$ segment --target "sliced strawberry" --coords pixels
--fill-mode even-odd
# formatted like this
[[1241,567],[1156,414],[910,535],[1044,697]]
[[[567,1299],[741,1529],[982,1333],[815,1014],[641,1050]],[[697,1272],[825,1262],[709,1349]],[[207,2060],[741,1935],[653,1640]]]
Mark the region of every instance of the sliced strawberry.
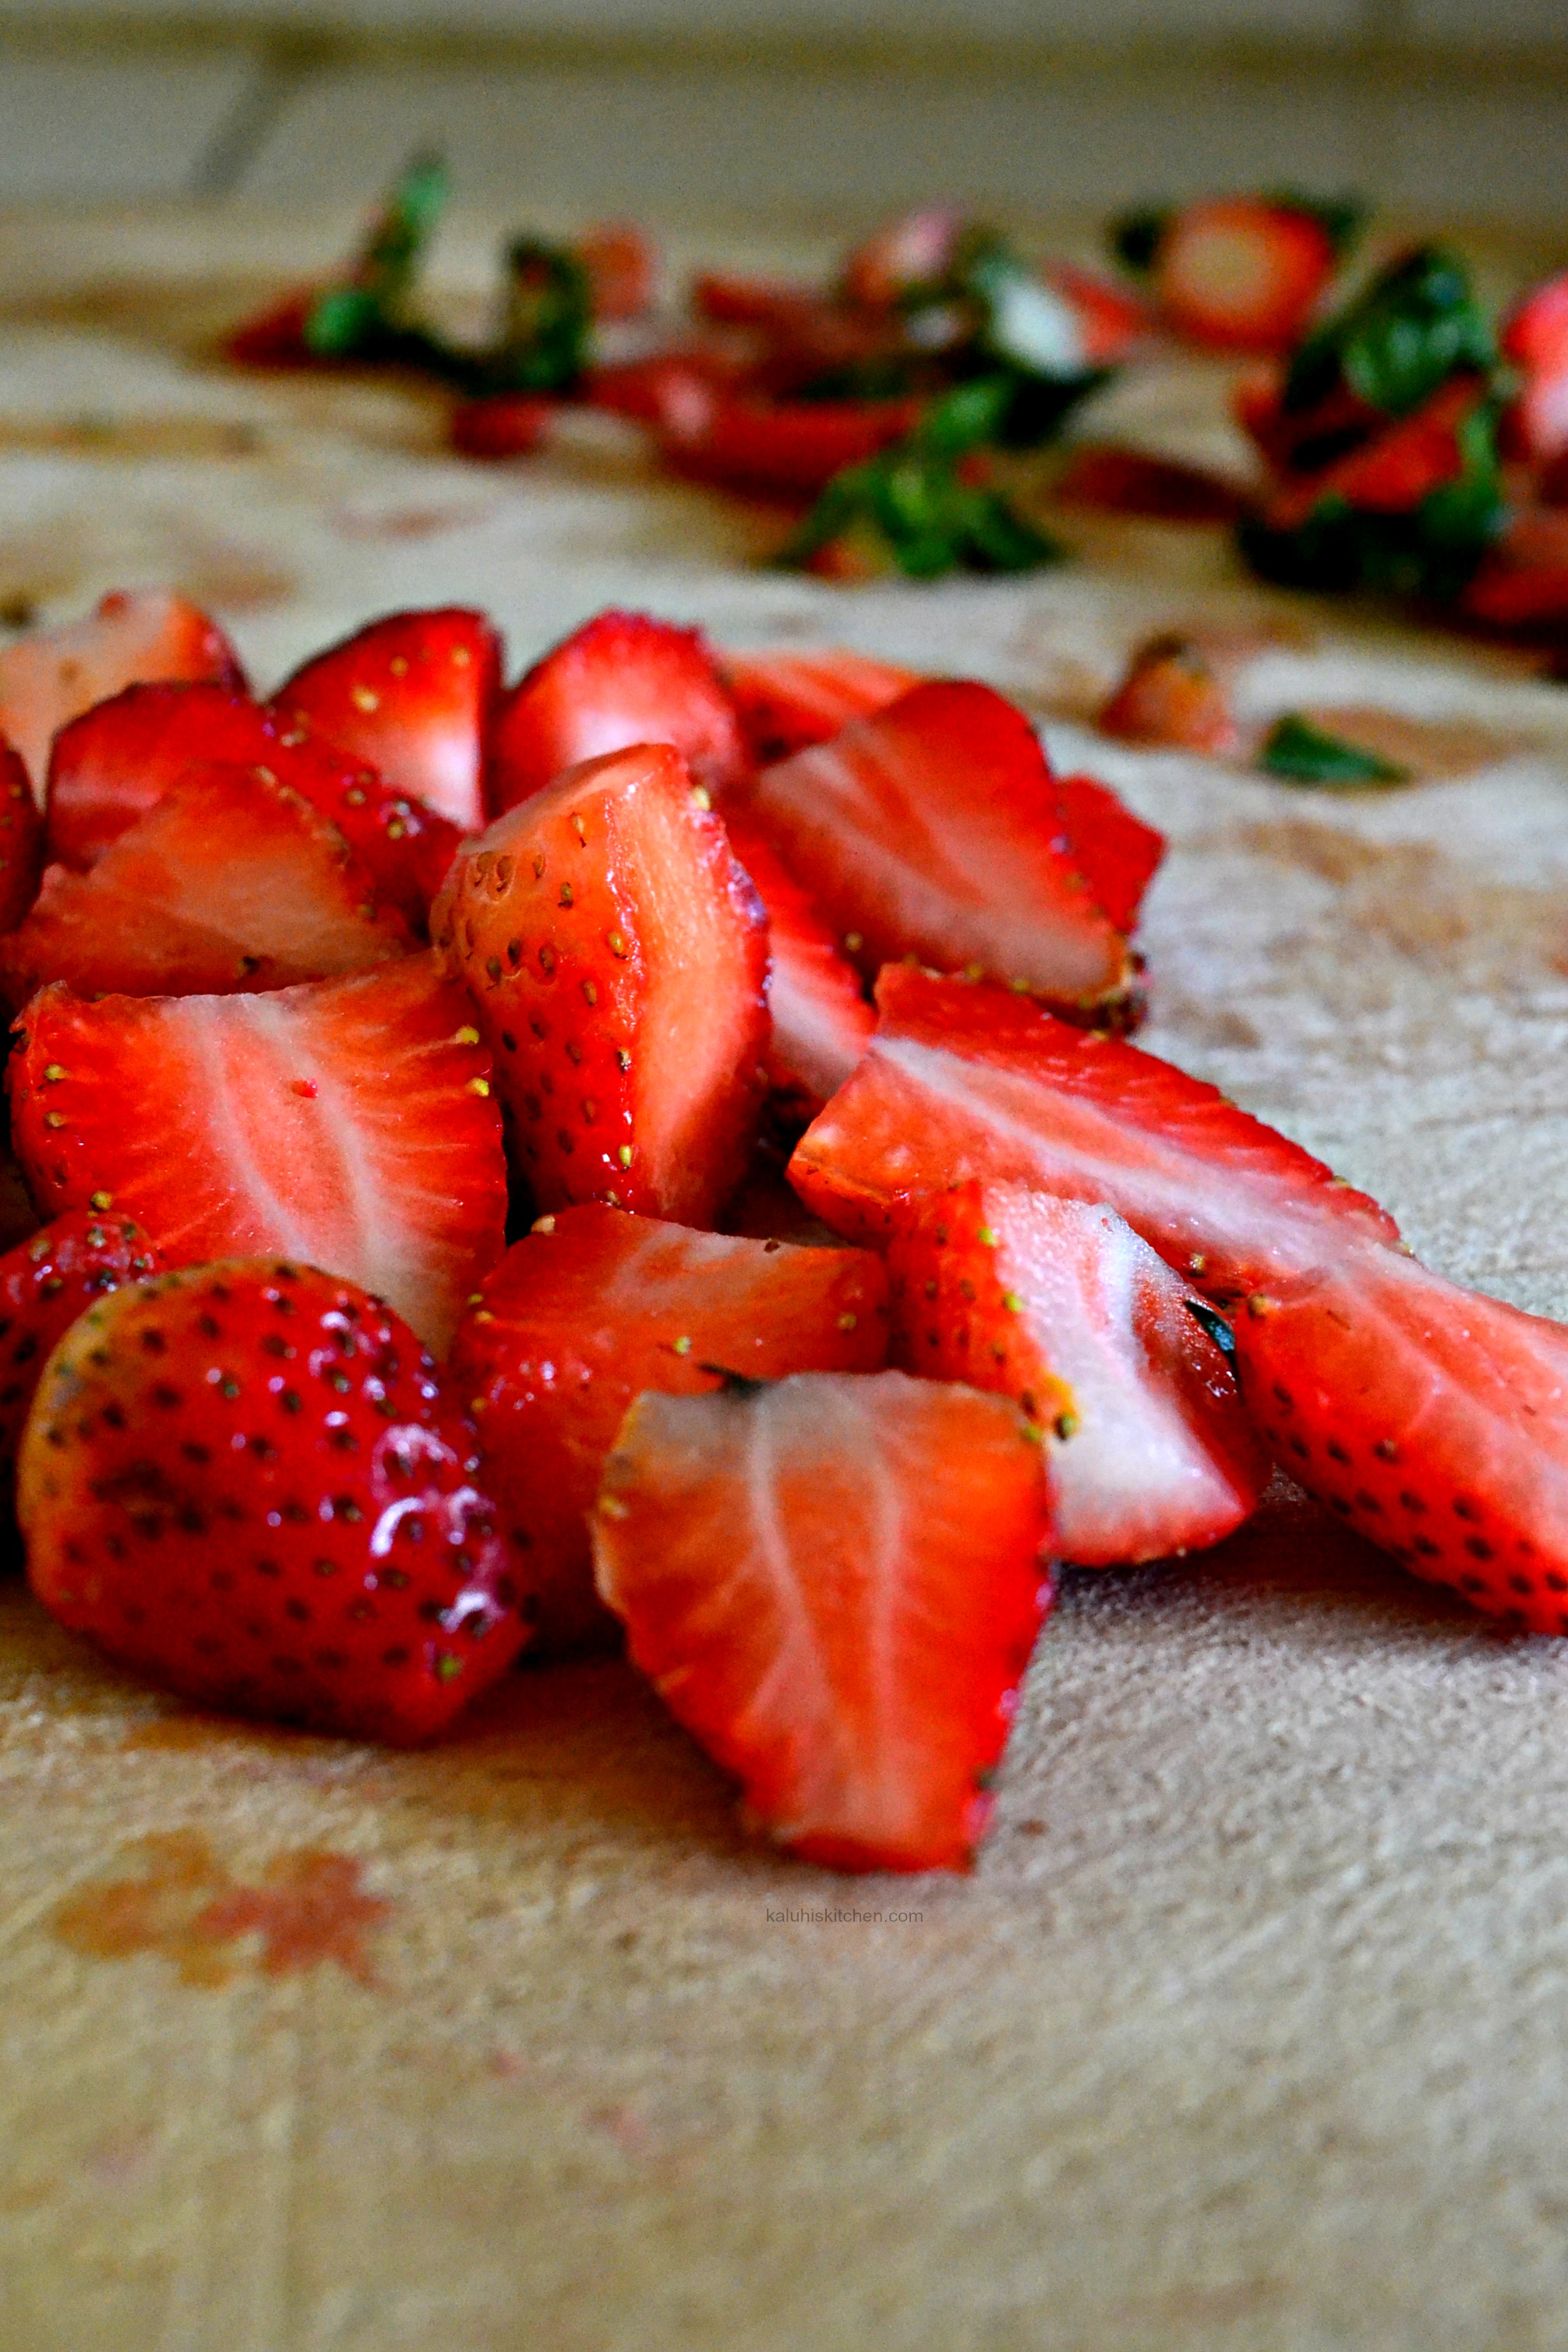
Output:
[[951,272],[966,225],[963,214],[952,206],[931,206],[910,210],[892,220],[852,249],[843,265],[842,286],[847,299],[877,311],[897,311],[903,299],[912,291],[940,283]]
[[1066,854],[1084,880],[1092,898],[1118,930],[1129,936],[1136,927],[1143,898],[1165,852],[1165,837],[1133,814],[1112,790],[1087,775],[1074,775],[1058,781],[1056,793]]
[[194,767],[214,761],[250,768],[265,782],[288,786],[337,829],[383,898],[420,931],[461,836],[457,827],[426,804],[388,789],[373,768],[320,744],[284,741],[285,728],[276,713],[223,687],[198,684],[137,686],[95,707],[61,730],[50,756],[47,816],[49,856],[81,871]]
[[310,350],[306,334],[308,323],[323,289],[314,284],[292,292],[249,317],[226,337],[221,348],[225,356],[237,364],[263,368],[292,369],[328,364],[325,358]]
[[1197,341],[1222,348],[1258,352],[1288,351],[1297,342],[1335,269],[1333,239],[1322,222],[1307,214],[1258,198],[1235,197],[1193,204],[1179,214],[1163,236],[1155,261],[1155,286],[1165,313],[1174,326]]
[[1340,501],[1357,511],[1369,514],[1402,515],[1414,513],[1433,492],[1463,475],[1466,463],[1461,430],[1488,393],[1483,378],[1466,373],[1448,381],[1414,413],[1387,426],[1320,472],[1287,484],[1269,503],[1265,517],[1270,529],[1294,530],[1327,500]]
[[33,793],[26,766],[18,753],[0,737],[0,935],[14,930],[29,910],[37,897],[43,868],[45,824]]
[[213,764],[191,769],[150,811],[114,841],[85,876],[51,866],[35,908],[16,930],[0,941],[0,986],[15,1008],[47,981],[63,981],[81,993],[214,994],[269,988],[367,969],[407,953],[415,942],[400,914],[376,905],[370,878],[305,801],[254,770]]
[[1228,693],[1198,647],[1178,636],[1162,635],[1135,651],[1127,673],[1099,714],[1097,723],[1103,732],[1124,740],[1184,749],[1221,757],[1239,749],[1240,737]]
[[164,680],[208,680],[237,689],[244,682],[237,657],[218,626],[185,599],[166,591],[142,591],[106,594],[91,617],[64,627],[31,632],[0,652],[0,731],[23,757],[37,797],[42,798],[51,740],[59,729],[87,709],[134,683]]
[[667,399],[658,420],[659,446],[668,466],[687,477],[757,496],[805,500],[816,497],[844,469],[864,464],[908,435],[919,418],[921,404],[911,399],[773,400],[709,389],[703,398]]
[[47,1366],[18,1465],[18,1507],[33,1588],[55,1616],[120,1660],[201,1703],[355,1736],[408,1742],[431,1737],[509,1666],[523,1638],[516,1563],[479,1485],[478,1443],[412,1330],[381,1303],[348,1283],[269,1257],[214,1265],[132,1284],[94,1305],[68,1334]]
[[644,230],[634,223],[613,221],[595,225],[576,240],[575,252],[588,274],[595,318],[605,320],[626,320],[639,317],[652,307],[657,291],[658,252]]
[[1041,283],[1069,309],[1074,321],[1074,340],[1079,362],[1087,369],[1103,369],[1119,365],[1149,332],[1150,320],[1143,302],[1122,288],[1077,265],[1058,260],[1045,265],[1038,273]]
[[300,667],[271,698],[284,723],[284,741],[309,740],[371,763],[392,790],[423,801],[462,830],[475,831],[483,824],[481,788],[488,731],[500,684],[500,642],[483,614],[461,607],[395,614],[376,621]]
[[533,452],[542,443],[549,428],[561,413],[561,402],[540,395],[506,393],[485,395],[460,403],[453,412],[449,428],[450,445],[464,456],[500,462]]
[[1568,272],[1563,272],[1535,288],[1511,312],[1500,330],[1500,345],[1504,353],[1524,378],[1511,415],[1521,454],[1532,464],[1544,465],[1568,451]]
[[774,329],[792,326],[799,315],[825,307],[822,297],[809,281],[710,270],[696,274],[690,290],[691,306],[697,316],[716,324]]
[[433,936],[469,990],[492,1052],[518,1156],[542,1209],[593,1199],[699,1224],[710,1222],[744,1171],[766,1082],[765,915],[702,791],[669,746],[657,743],[581,763],[464,847],[432,916]]
[[258,995],[80,1001],[61,986],[46,989],[29,1004],[8,1069],[16,1143],[37,1198],[52,1213],[84,1206],[135,1218],[174,1263],[276,1250],[344,1276],[386,1297],[437,1351],[447,1345],[462,1303],[501,1251],[507,1193],[499,1114],[466,995],[420,954],[364,975]]
[[594,1523],[599,1591],[626,1622],[630,1653],[681,1721],[742,1784],[748,1816],[804,1859],[847,1870],[966,1868],[988,1822],[990,1788],[1051,1590],[1038,1558],[1049,1525],[1039,1450],[1011,1404],[972,1390],[884,1374],[805,1374],[757,1389],[703,1397],[641,1396],[627,1416],[608,1463]]
[[893,1360],[913,1372],[1010,1394],[1032,1420],[1046,1427],[1058,1551],[1081,1566],[1105,1566],[1177,1555],[1218,1542],[1252,1513],[1271,1474],[1223,1352],[1188,1307],[1189,1290],[1111,1209],[1012,1185],[970,1182],[946,1193],[919,1196],[901,1218],[889,1257],[894,1304]]
[[750,765],[735,713],[700,633],[613,608],[599,614],[548,653],[512,689],[502,704],[495,732],[491,781],[492,803],[503,813],[540,793],[568,767],[643,742],[671,743],[686,761],[696,782],[716,795],[745,776]]
[[792,1182],[826,1223],[858,1240],[891,1231],[897,1197],[973,1178],[1016,1181],[1070,1198],[1111,1205],[1176,1271],[1221,1305],[1361,1240],[1396,1241],[1394,1223],[1372,1200],[1345,1187],[1308,1153],[1170,1064],[1115,1038],[1083,1032],[1014,994],[892,967],[879,980],[879,1026],[866,1058],[803,1139],[789,1167]]
[[747,820],[765,834],[864,971],[909,954],[947,970],[968,968],[1083,1010],[1104,1008],[1127,995],[1131,975],[1125,940],[1100,912],[1058,845],[1055,786],[1029,721],[992,689],[970,682],[920,685],[879,713],[849,723],[833,739],[762,771],[746,802]]
[[105,1294],[127,1283],[148,1278],[159,1268],[160,1257],[138,1225],[121,1216],[72,1210],[0,1257],[0,1469],[8,1469],[15,1458],[32,1399],[48,1356],[76,1319]]
[[830,929],[762,837],[731,826],[731,841],[764,906],[769,924],[769,1003],[771,1034],[768,1062],[772,1085],[808,1118],[837,1091],[864,1054],[877,1023],[855,970],[839,950]]
[[1288,1474],[1416,1574],[1456,1588],[1478,1607],[1542,1633],[1568,1633],[1568,1328],[1451,1284],[1398,1253],[1369,1247],[1343,1255],[1331,1267],[1252,1296],[1235,1327],[1242,1389],[1264,1436]]
[[867,1251],[800,1247],[703,1233],[590,1203],[542,1218],[489,1276],[459,1328],[452,1353],[453,1381],[481,1426],[490,1490],[540,1591],[540,1640],[553,1652],[604,1641],[616,1628],[595,1592],[587,1518],[622,1418],[640,1390],[698,1393],[720,1386],[722,1370],[767,1380],[806,1370],[869,1371],[881,1368],[887,1350],[887,1277],[880,1260]]
[[850,720],[883,709],[921,681],[918,673],[843,648],[828,648],[804,653],[726,651],[720,656],[722,673],[737,707],[752,755],[760,763],[784,758],[807,746],[827,740]]
[[1503,535],[1487,555],[1461,594],[1460,604],[1468,615],[1493,627],[1559,634],[1568,625],[1568,513],[1561,508],[1527,508],[1514,515]]

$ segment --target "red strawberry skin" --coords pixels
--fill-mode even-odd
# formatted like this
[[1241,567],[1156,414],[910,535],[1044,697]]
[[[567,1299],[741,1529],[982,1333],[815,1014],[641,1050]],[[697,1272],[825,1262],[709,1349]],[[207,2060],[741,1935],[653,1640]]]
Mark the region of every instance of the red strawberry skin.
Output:
[[43,868],[43,823],[23,761],[8,743],[0,738],[0,935],[11,932],[23,920],[36,898]]
[[1058,1553],[1079,1566],[1100,1567],[1180,1555],[1220,1541],[1252,1514],[1271,1473],[1222,1350],[1187,1308],[1188,1289],[1110,1208],[1006,1185],[972,1183],[913,1201],[888,1255],[894,1310],[893,1360],[913,1372],[1008,1393],[1046,1432]]
[[123,1663],[204,1705],[304,1724],[320,1730],[407,1744],[433,1737],[510,1664],[524,1636],[521,1575],[480,1484],[478,1444],[414,1333],[381,1303],[353,1286],[279,1260],[240,1260],[166,1275],[102,1299],[69,1331],[46,1367],[18,1464],[18,1507],[34,1591],[56,1617]]
[[135,686],[87,711],[60,731],[51,754],[47,810],[48,857],[82,872],[121,834],[193,769],[214,761],[253,769],[264,782],[284,785],[307,801],[324,822],[334,824],[374,883],[378,896],[419,930],[461,837],[458,827],[423,803],[388,789],[372,766],[309,741],[284,741],[285,728],[276,713],[226,688],[203,684]]
[[14,1139],[36,1198],[50,1214],[84,1207],[135,1218],[174,1264],[271,1251],[324,1267],[389,1298],[437,1352],[447,1346],[462,1303],[502,1251],[507,1193],[499,1114],[468,997],[424,953],[368,974],[256,996],[80,1000],[58,985],[41,992],[26,1011],[9,1067]]
[[477,831],[484,822],[481,795],[487,740],[500,689],[501,643],[483,614],[461,607],[385,615],[300,667],[271,698],[288,740],[310,741],[371,764],[393,792],[422,801],[464,832]]
[[1082,1010],[1104,1008],[1127,996],[1131,977],[1125,940],[1098,908],[1058,845],[1059,819],[1053,782],[1032,727],[1004,698],[975,683],[922,684],[878,714],[848,724],[831,740],[763,770],[745,801],[746,820],[763,831],[865,971],[908,955],[943,970],[968,970]]
[[235,652],[216,625],[186,600],[165,591],[143,591],[107,594],[89,619],[57,629],[33,631],[0,652],[0,730],[24,759],[37,794],[42,798],[51,740],[60,727],[93,705],[134,682],[175,679],[210,680],[238,688],[244,681]]
[[1113,1207],[1175,1270],[1215,1304],[1230,1304],[1283,1275],[1300,1272],[1356,1240],[1397,1241],[1397,1227],[1373,1200],[1341,1184],[1321,1162],[1230,1103],[1210,1086],[1119,1039],[1082,1032],[1016,995],[892,967],[879,980],[879,1026],[865,1060],[801,1140],[790,1166],[791,1181],[817,1215],[855,1240],[877,1239],[891,1230],[896,1198],[973,1178],[998,1179]]
[[1065,852],[1084,880],[1093,898],[1118,931],[1130,936],[1137,925],[1144,895],[1164,855],[1165,837],[1133,814],[1112,790],[1085,774],[1062,778],[1056,787]]
[[809,652],[727,651],[721,656],[721,670],[738,709],[752,754],[759,763],[779,760],[830,738],[850,720],[883,709],[921,681],[918,673],[841,647]]
[[1235,196],[1187,205],[1164,236],[1156,261],[1154,283],[1170,322],[1196,340],[1221,348],[1263,352],[1287,351],[1298,341],[1334,270],[1333,243],[1325,226],[1311,215],[1258,198]]
[[506,812],[542,792],[570,766],[641,743],[670,743],[685,759],[694,781],[716,797],[746,776],[751,766],[737,715],[701,635],[637,614],[611,609],[600,614],[544,656],[505,698],[496,724],[490,788],[493,807]]
[[1539,1633],[1568,1633],[1568,1328],[1456,1286],[1394,1251],[1363,1247],[1294,1282],[1254,1294],[1236,1322],[1241,1389],[1263,1436],[1287,1474],[1416,1575],[1451,1587],[1478,1608]]
[[431,919],[435,940],[471,992],[479,1023],[491,1048],[517,1159],[544,1211],[591,1199],[697,1224],[710,1223],[743,1172],[765,1084],[767,932],[763,908],[702,790],[669,746],[656,743],[582,763],[544,793],[510,812],[460,855]]
[[14,1008],[47,982],[62,981],[82,993],[207,994],[270,988],[368,968],[409,953],[415,942],[400,913],[378,907],[369,876],[347,855],[340,835],[289,788],[266,782],[257,770],[211,764],[190,770],[82,876],[51,866],[35,908],[16,931],[0,941],[0,982]]
[[871,1252],[801,1247],[708,1234],[591,1203],[542,1218],[487,1277],[459,1328],[451,1357],[454,1385],[480,1426],[490,1490],[539,1589],[541,1648],[556,1653],[605,1641],[616,1628],[595,1593],[587,1517],[624,1414],[640,1391],[700,1393],[721,1385],[711,1366],[763,1380],[809,1370],[871,1371],[882,1368],[887,1349],[887,1273]]
[[10,1468],[37,1383],[49,1354],[77,1318],[106,1294],[128,1283],[150,1279],[162,1267],[159,1255],[136,1223],[121,1216],[72,1210],[0,1256],[0,1467]]
[[844,1870],[967,1868],[993,1806],[989,1790],[1051,1589],[1039,1559],[1049,1521],[1038,1446],[1006,1401],[895,1372],[864,1375],[805,1374],[744,1393],[637,1399],[607,1464],[594,1524],[598,1589],[626,1623],[630,1653],[677,1717],[742,1786],[748,1817],[803,1859]]
[[768,918],[770,961],[768,993],[771,1030],[768,1066],[773,1088],[790,1115],[807,1121],[831,1097],[867,1051],[876,1020],[853,966],[839,950],[827,926],[761,835],[731,824],[734,847],[760,896]]

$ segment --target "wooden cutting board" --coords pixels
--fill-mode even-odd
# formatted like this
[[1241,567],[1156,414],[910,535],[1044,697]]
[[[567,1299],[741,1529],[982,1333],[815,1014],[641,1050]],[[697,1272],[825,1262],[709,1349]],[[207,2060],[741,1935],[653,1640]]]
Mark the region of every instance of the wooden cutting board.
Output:
[[[0,1586],[0,2342],[7,2352],[1546,2352],[1568,2335],[1568,1646],[1512,1639],[1414,1583],[1283,1490],[1249,1530],[1204,1559],[1068,1581],[1028,1683],[992,1840],[973,1879],[839,1880],[743,1843],[719,1779],[620,1664],[519,1675],[440,1749],[413,1758],[195,1716],[108,1669],[40,1615],[16,1580]],[[1084,560],[1034,579],[844,592],[752,567],[766,520],[651,476],[630,437],[588,421],[546,458],[487,472],[446,457],[434,404],[379,386],[224,376],[203,340],[275,280],[330,258],[343,224],[173,214],[0,224],[0,614],[70,612],[109,585],[170,580],[215,607],[262,681],[378,608],[461,598],[493,609],[521,661],[606,601],[642,604],[738,643],[835,642],[995,682],[1039,713],[1058,759],[1104,775],[1172,838],[1147,915],[1155,1047],[1214,1080],[1381,1195],[1436,1265],[1533,1308],[1568,1315],[1568,695],[1515,656],[1257,588],[1215,530],[1067,519]],[[1313,794],[1195,759],[1110,747],[1084,720],[1136,638],[1170,625],[1226,635],[1247,710],[1368,709],[1434,772],[1431,782],[1372,798]],[[1237,467],[1219,371],[1191,364],[1116,393],[1121,431]],[[474,293],[495,223],[470,223],[447,256],[454,296]]]

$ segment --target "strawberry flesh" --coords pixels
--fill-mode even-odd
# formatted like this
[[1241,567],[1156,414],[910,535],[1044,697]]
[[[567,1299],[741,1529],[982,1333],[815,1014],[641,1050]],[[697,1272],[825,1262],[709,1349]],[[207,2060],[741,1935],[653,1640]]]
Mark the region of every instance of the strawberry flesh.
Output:
[[18,1507],[34,1591],[57,1618],[117,1658],[201,1704],[363,1738],[413,1743],[433,1736],[510,1664],[523,1639],[518,1567],[479,1482],[478,1444],[412,1330],[377,1299],[322,1274],[269,1259],[222,1263],[134,1284],[92,1307],[66,1337],[46,1368],[18,1465]]
[[829,1099],[864,1055],[875,1027],[875,1017],[857,973],[808,899],[761,836],[731,824],[731,839],[766,909],[769,930],[769,1006],[772,1036],[767,1059],[772,1087],[806,1120]]
[[696,782],[716,796],[745,776],[751,768],[739,720],[702,635],[641,614],[611,609],[598,614],[535,665],[504,699],[496,725],[490,789],[494,807],[506,812],[544,790],[568,767],[642,743],[668,743],[683,756]]
[[1269,1465],[1247,1417],[1224,1353],[1188,1309],[1188,1289],[1111,1209],[1013,1185],[973,1183],[913,1201],[889,1253],[894,1314],[893,1360],[913,1372],[1010,1394],[1047,1436],[1058,1553],[1077,1565],[1096,1567],[1174,1556],[1219,1542],[1252,1513],[1269,1476]]
[[873,1239],[891,1230],[896,1197],[974,1178],[1000,1179],[1112,1207],[1184,1278],[1218,1305],[1235,1301],[1280,1274],[1300,1272],[1354,1240],[1397,1240],[1395,1224],[1370,1198],[1341,1185],[1323,1164],[1201,1082],[1126,1042],[1079,1030],[1016,995],[892,967],[879,981],[879,1025],[866,1058],[801,1140],[790,1166],[791,1181],[823,1220],[855,1239]]
[[1292,1283],[1254,1294],[1235,1324],[1241,1388],[1263,1436],[1287,1474],[1415,1574],[1451,1587],[1478,1608],[1540,1633],[1568,1633],[1568,1328],[1453,1285],[1395,1251],[1363,1247]]
[[840,647],[804,653],[725,651],[721,657],[721,670],[739,712],[752,756],[760,762],[776,761],[830,738],[850,720],[883,709],[921,681],[917,672]]
[[967,1868],[993,1807],[989,1789],[1051,1591],[1039,1559],[1049,1521],[1038,1445],[1007,1401],[897,1373],[805,1374],[756,1389],[700,1397],[641,1396],[628,1413],[608,1463],[593,1527],[599,1591],[626,1622],[629,1652],[682,1723],[742,1785],[748,1817],[805,1860],[849,1870]]
[[37,1382],[52,1350],[80,1315],[105,1295],[128,1283],[147,1279],[159,1269],[160,1257],[138,1225],[122,1216],[72,1210],[0,1256],[0,1469],[13,1465]]
[[517,1158],[542,1210],[591,1199],[690,1223],[708,1223],[742,1174],[765,1085],[767,929],[762,908],[703,793],[668,745],[651,744],[585,762],[498,821],[459,856],[432,917],[433,933],[452,971],[467,982],[494,1061]]
[[237,689],[245,683],[235,651],[216,624],[184,598],[164,591],[142,591],[106,594],[90,618],[60,628],[31,632],[0,652],[0,730],[23,758],[37,797],[42,798],[51,741],[59,729],[89,707],[137,681],[206,680]]
[[44,824],[21,756],[0,738],[0,935],[11,932],[25,919],[37,897],[43,869]]
[[593,1203],[546,1216],[492,1271],[458,1329],[452,1354],[453,1382],[481,1426],[490,1490],[539,1589],[541,1646],[554,1653],[604,1642],[616,1628],[595,1593],[587,1517],[621,1420],[639,1391],[692,1393],[716,1389],[724,1370],[767,1380],[806,1370],[869,1371],[881,1368],[887,1347],[886,1273],[875,1255],[837,1247],[804,1248],[700,1232]]
[[15,1141],[35,1196],[49,1213],[89,1207],[135,1218],[174,1264],[273,1251],[329,1269],[387,1297],[438,1352],[447,1344],[463,1302],[502,1249],[507,1190],[499,1116],[468,999],[422,954],[363,975],[256,995],[81,1001],[59,985],[45,989],[27,1007],[9,1069]]
[[500,688],[501,643],[484,615],[461,607],[394,614],[374,622],[300,667],[271,698],[287,741],[309,741],[369,763],[395,793],[422,801],[464,832],[477,831],[484,822],[481,794],[489,729]]
[[1194,339],[1220,348],[1265,352],[1289,350],[1295,344],[1334,271],[1333,240],[1323,224],[1310,215],[1257,198],[1234,197],[1193,204],[1179,215],[1162,241],[1155,267],[1155,284],[1170,322]]
[[984,685],[943,682],[921,685],[879,713],[849,723],[833,739],[763,770],[745,801],[746,820],[763,833],[865,971],[907,955],[944,970],[968,969],[1087,1012],[1111,1005],[1128,994],[1131,974],[1125,940],[1099,908],[1061,847],[1054,783],[1035,732],[1022,714]]
[[310,741],[286,744],[278,714],[226,688],[201,684],[134,686],[77,718],[57,736],[50,761],[47,813],[48,856],[80,872],[92,866],[104,849],[195,767],[213,761],[251,768],[303,797],[323,821],[335,825],[383,898],[419,930],[460,838],[458,828],[426,803],[388,789],[372,767]]
[[16,932],[0,941],[0,984],[15,1008],[47,982],[62,981],[81,993],[212,994],[271,988],[369,968],[407,953],[414,942],[401,915],[377,907],[369,877],[348,855],[338,834],[287,787],[265,782],[256,770],[214,764],[191,770],[148,813],[115,840],[86,875],[51,866],[34,908]]
[[1136,928],[1144,895],[1164,855],[1165,837],[1133,814],[1111,789],[1084,774],[1061,779],[1056,788],[1062,839],[1066,853],[1083,878],[1094,900],[1117,929],[1129,936]]

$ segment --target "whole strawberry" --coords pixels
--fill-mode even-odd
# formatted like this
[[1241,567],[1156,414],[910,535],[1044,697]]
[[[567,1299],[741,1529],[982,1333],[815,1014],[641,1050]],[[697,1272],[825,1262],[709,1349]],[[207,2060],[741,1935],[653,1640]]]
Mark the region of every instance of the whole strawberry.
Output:
[[525,1635],[513,1557],[476,1481],[479,1462],[471,1427],[445,1396],[434,1365],[410,1328],[367,1292],[307,1267],[257,1258],[181,1271],[116,1292],[78,1319],[47,1364],[18,1458],[18,1510],[34,1591],[62,1623],[90,1637],[112,1656],[205,1705],[405,1744],[432,1736],[509,1665]]

